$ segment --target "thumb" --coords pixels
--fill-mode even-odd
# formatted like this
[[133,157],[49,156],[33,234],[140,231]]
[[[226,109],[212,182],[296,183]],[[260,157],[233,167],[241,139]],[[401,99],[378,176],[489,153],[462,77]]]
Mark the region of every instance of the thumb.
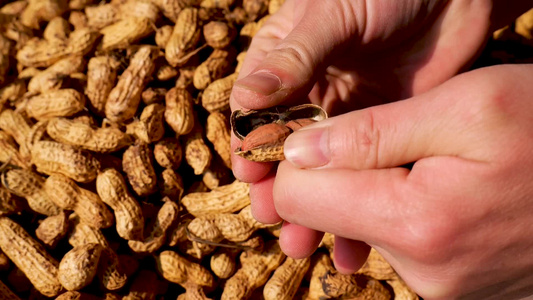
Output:
[[[363,1],[356,1],[348,5],[339,1],[315,1],[312,5],[291,1],[292,5],[286,5],[282,8],[294,10],[291,15],[295,23],[292,29],[286,29],[290,24],[282,24],[288,20],[281,20],[274,15],[255,36],[248,52],[257,56],[259,52],[267,52],[258,62],[255,56],[253,69],[248,71],[244,66],[242,72],[249,73],[235,82],[232,95],[237,104],[248,109],[258,109],[274,106],[284,102],[291,102],[307,95],[315,81],[314,74],[323,74],[328,63],[329,58],[342,49],[344,43],[355,36],[359,27],[356,21],[362,18],[354,12],[365,12],[357,7]],[[270,43],[279,38],[277,45],[272,49]],[[348,16],[345,18],[332,18],[332,16]],[[347,8],[353,13],[346,13]]]
[[284,145],[285,158],[295,166],[301,168],[334,168],[371,169],[395,167],[414,162],[425,157],[436,156],[456,156],[468,159],[483,159],[475,149],[482,149],[481,145],[486,139],[480,138],[485,134],[481,123],[489,120],[474,115],[477,99],[484,97],[472,92],[476,81],[473,71],[456,77],[429,92],[409,99],[352,112],[327,119],[300,129],[289,136]]

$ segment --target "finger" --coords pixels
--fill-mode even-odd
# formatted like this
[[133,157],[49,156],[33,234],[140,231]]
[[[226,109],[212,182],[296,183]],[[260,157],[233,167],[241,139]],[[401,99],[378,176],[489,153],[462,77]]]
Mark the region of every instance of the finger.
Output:
[[272,193],[274,181],[274,173],[267,175],[264,179],[250,185],[250,195],[252,211],[252,214],[256,220],[262,223],[269,224],[274,224],[280,222],[281,220],[275,209],[272,196]]
[[334,263],[335,267],[340,273],[347,274],[351,274],[355,272],[361,268],[365,262],[370,252],[371,247],[367,244],[363,242],[344,238],[335,235],[334,252]]
[[[408,170],[401,168],[374,170],[324,169],[317,170],[299,169],[286,162],[282,162],[279,166],[273,190],[273,197],[276,210],[280,217],[288,222],[323,232],[328,232],[355,240],[362,240],[370,244],[380,245],[390,240],[390,236],[401,236],[410,231],[403,218],[403,212],[411,214],[414,210],[411,202],[416,201],[407,183]],[[404,199],[404,195],[411,195],[408,200]]]
[[323,232],[318,231],[284,221],[279,238],[280,247],[287,256],[297,259],[305,258],[311,256],[318,247],[324,234]]
[[241,181],[251,183],[257,182],[266,176],[270,171],[274,165],[274,163],[263,163],[250,161],[239,156],[235,154],[235,149],[241,146],[241,142],[232,132],[231,139],[231,148],[232,152],[231,154],[232,168],[234,176]]
[[[251,109],[256,109],[269,107],[284,103],[290,103],[307,96],[318,75],[324,73],[325,69],[335,54],[343,50],[343,46],[347,40],[357,35],[363,19],[360,14],[365,12],[363,2],[319,1],[300,9],[304,9],[304,14],[285,37],[286,32],[282,31],[280,42],[264,56],[263,60],[245,77],[238,79],[233,88],[233,96],[237,105]],[[266,30],[258,32],[253,42],[259,43],[266,36],[277,33]],[[330,16],[342,16],[334,19]]]
[[[478,92],[475,86],[480,81],[473,72],[459,76],[424,94],[405,100],[369,108],[330,118],[303,128],[289,136],[284,145],[284,153],[287,160],[301,168],[314,168],[319,167],[364,169],[394,167],[416,161],[422,158],[437,155],[445,155],[473,159],[480,159],[474,154],[484,141],[480,138],[486,131],[481,125],[488,122],[475,116],[482,115],[480,111],[475,111],[477,98],[492,97]],[[494,120],[496,125],[498,120]]]

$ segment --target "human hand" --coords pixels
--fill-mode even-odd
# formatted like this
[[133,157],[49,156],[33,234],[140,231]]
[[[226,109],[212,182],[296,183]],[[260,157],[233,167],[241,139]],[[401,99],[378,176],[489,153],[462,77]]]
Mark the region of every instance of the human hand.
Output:
[[[292,134],[285,143],[286,161],[280,162],[274,182],[263,188],[274,192],[272,206],[283,220],[289,221],[281,231],[280,244],[285,252],[294,257],[306,256],[314,250],[314,245],[298,243],[302,238],[293,225],[337,235],[334,252],[336,268],[344,272],[352,272],[358,269],[366,254],[365,243],[377,249],[412,288],[425,299],[469,298],[474,299],[515,299],[533,294],[533,184],[533,64],[484,68],[459,75],[426,93],[401,101],[352,112],[308,126]],[[399,166],[415,161],[411,170]]]

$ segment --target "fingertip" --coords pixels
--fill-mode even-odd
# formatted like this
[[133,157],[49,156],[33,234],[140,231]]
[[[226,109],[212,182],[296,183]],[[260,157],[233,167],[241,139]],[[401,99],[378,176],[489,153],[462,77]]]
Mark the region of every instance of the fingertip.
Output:
[[334,251],[334,263],[335,267],[340,273],[345,274],[352,274],[358,271],[362,267],[366,260],[370,252],[371,247],[367,244],[361,241],[353,240],[335,236]]
[[250,185],[250,196],[251,202],[252,214],[257,221],[266,224],[274,224],[279,222],[282,220],[279,215],[278,215],[274,206],[272,195],[272,188],[274,179],[273,176],[269,176],[257,182]]
[[312,255],[318,247],[324,234],[323,232],[317,231],[309,228],[294,224],[285,221],[282,226],[279,238],[280,247],[286,255],[295,259],[300,259],[308,257]]
[[231,156],[232,166],[232,170],[235,177],[242,182],[253,183],[258,181],[265,177],[272,169],[275,163],[262,163],[250,161],[243,158],[235,154],[234,153],[235,149],[240,146],[240,141],[236,137],[232,135],[231,142],[231,147],[232,151]]

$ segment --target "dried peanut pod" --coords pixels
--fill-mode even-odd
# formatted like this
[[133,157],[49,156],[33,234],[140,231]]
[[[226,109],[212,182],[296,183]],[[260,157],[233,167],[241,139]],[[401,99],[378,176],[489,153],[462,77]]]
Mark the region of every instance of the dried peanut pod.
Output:
[[164,138],[155,144],[154,149],[154,156],[157,163],[163,168],[176,169],[179,167],[182,159],[182,147],[177,138]]
[[117,290],[123,287],[127,282],[127,276],[121,266],[117,255],[112,250],[108,248],[104,248],[100,257],[99,266],[97,270],[97,276],[103,288],[107,290]]
[[76,55],[72,55],[60,60],[45,70],[36,75],[31,78],[28,84],[28,91],[38,93],[45,93],[52,90],[59,90],[62,86],[64,78],[76,72],[81,72],[85,66],[85,62],[82,56]]
[[219,21],[212,21],[203,26],[203,34],[207,44],[212,47],[216,49],[220,49],[226,47],[232,42],[236,35],[236,31],[234,27],[230,26],[228,23]]
[[165,48],[172,34],[173,30],[173,26],[169,25],[164,25],[156,30],[155,39],[156,45],[161,48]]
[[83,28],[88,27],[88,21],[87,17],[83,12],[74,10],[70,12],[68,22],[73,26],[75,30]]
[[114,23],[118,21],[120,17],[119,7],[115,5],[111,4],[102,4],[104,5],[89,6],[85,8],[85,14],[87,18],[87,22],[88,26],[97,30],[101,29]]
[[84,27],[86,28],[80,28],[73,31],[70,35],[67,44],[66,52],[70,55],[84,55],[91,51],[94,47],[95,43],[98,39],[100,37],[100,33],[90,28]]
[[159,10],[157,6],[151,1],[145,1],[129,0],[122,4],[119,9],[122,18],[134,17],[143,18],[147,18],[154,25],[159,18]]
[[7,285],[5,285],[1,280],[0,283],[0,299],[9,300],[21,300],[12,290],[11,291]]
[[49,41],[59,40],[62,41],[66,41],[70,32],[69,24],[66,20],[59,16],[52,18],[43,31],[43,38]]
[[41,222],[36,230],[36,237],[45,245],[50,248],[55,248],[59,241],[65,237],[68,232],[69,228],[69,224],[67,215],[63,211],[59,214],[54,216],[50,216],[45,219]]
[[184,151],[185,160],[193,169],[195,175],[199,175],[205,172],[209,166],[211,162],[212,158],[211,150],[207,145],[204,140],[202,129],[196,120],[195,122],[195,126],[191,132],[185,136],[185,140]]
[[188,260],[174,251],[167,250],[160,253],[156,258],[157,268],[160,274],[167,280],[171,282],[176,283],[184,287],[187,283],[191,283],[208,288],[214,287],[214,279],[211,273],[201,265]]
[[167,81],[176,77],[179,73],[178,69],[175,68],[167,64],[163,64],[155,71],[157,80],[162,81]]
[[56,17],[60,15],[67,10],[68,6],[67,1],[63,0],[43,0],[39,1],[29,1],[27,6],[22,13],[20,17],[23,24],[28,27],[35,29],[39,29],[39,23],[43,21],[49,21]]
[[140,196],[146,196],[155,192],[157,187],[157,176],[153,167],[153,154],[151,149],[147,144],[141,143],[143,144],[136,144],[131,146],[124,152],[123,159],[123,169],[127,176],[128,180],[136,194]]
[[260,17],[262,17],[267,11],[269,7],[269,1],[271,0],[243,0],[243,7],[247,14],[249,19],[249,21],[254,21]]
[[26,112],[29,116],[38,120],[42,120],[57,117],[62,117],[71,116],[83,110],[85,103],[85,97],[79,92],[73,89],[62,89],[54,91],[50,91],[30,98],[26,105]]
[[357,274],[362,274],[375,279],[380,280],[393,280],[399,277],[397,274],[387,261],[373,248],[372,248],[367,259],[365,263],[357,272]]
[[185,289],[186,291],[178,296],[177,300],[211,300],[213,299],[207,297],[205,294],[203,287],[200,286],[195,284],[186,284]]
[[119,63],[116,59],[111,56],[98,56],[90,59],[88,64],[87,77],[87,87],[85,92],[89,101],[89,109],[102,117],[105,113],[105,105],[110,92],[113,88],[116,80]]
[[90,5],[94,4],[97,1],[95,0],[70,0],[68,4],[70,10],[81,10]]
[[27,91],[26,84],[23,79],[17,79],[0,88],[0,104],[4,104],[9,101],[10,102],[14,102],[18,100],[23,97],[23,96],[26,92]]
[[148,300],[155,300],[157,295],[160,294],[160,290],[161,282],[158,278],[156,273],[152,271],[146,270],[141,270],[136,276],[133,281],[129,290],[128,294],[123,297],[122,300],[141,300],[139,299]]
[[153,0],[153,1],[158,7],[165,17],[166,17],[175,23],[178,17],[179,12],[187,5],[186,1],[180,0]]
[[28,42],[17,52],[16,56],[17,62],[27,67],[47,67],[53,64],[63,58],[69,55],[67,48],[67,42],[61,42],[57,41],[51,42],[44,40],[38,40],[34,42]]
[[209,192],[205,192],[189,193],[182,198],[181,202],[186,208],[189,213],[196,217],[210,214],[223,213],[232,213],[238,211],[246,206],[250,204],[249,191],[249,184],[235,180],[234,182],[228,185],[221,186]]
[[230,120],[233,132],[242,142],[242,146],[234,150],[236,154],[249,160],[263,162],[280,160],[284,160],[283,149],[283,144],[285,140],[293,130],[297,130],[303,126],[327,118],[327,115],[323,109],[316,105],[310,104],[305,104],[288,108],[276,107],[263,110],[253,111],[246,111],[237,110],[232,113]]
[[16,213],[22,210],[22,203],[11,194],[8,189],[2,186],[0,186],[0,216],[5,216],[10,215],[14,213]]
[[122,122],[132,118],[137,110],[141,98],[141,94],[147,81],[154,70],[153,48],[149,46],[142,46],[133,56],[128,67],[120,77],[116,86],[111,91],[105,106],[105,114],[107,118],[113,122]]
[[168,229],[178,221],[180,209],[177,203],[170,201],[166,201],[160,209],[158,213],[155,221],[152,225],[147,237],[145,237],[143,241],[128,241],[129,246],[135,253],[153,253],[163,246],[166,240],[167,233]]
[[72,210],[76,212],[81,222],[85,223],[96,228],[106,228],[113,225],[113,215],[100,198],[94,193],[80,187],[73,181],[67,177],[60,174],[51,174],[46,180],[44,186],[45,191],[49,194],[56,205],[66,210]]
[[212,190],[217,188],[217,187],[231,183],[233,181],[233,177],[230,169],[227,168],[219,157],[215,157],[210,164],[208,168],[202,175],[202,182],[206,185],[208,189]]
[[30,134],[31,128],[23,116],[19,113],[9,109],[4,109],[0,114],[0,127],[3,131],[11,136],[16,141],[19,146],[19,151],[23,158],[30,157],[30,147],[27,142],[27,138]]
[[322,287],[327,297],[332,298],[339,298],[337,297],[350,298],[371,299],[384,300],[392,298],[390,292],[377,280],[358,274],[347,275],[339,273],[335,271],[328,271],[325,276],[321,278]]
[[97,192],[101,199],[113,209],[115,214],[116,224],[118,235],[127,240],[139,240],[143,238],[143,234],[144,218],[139,204],[136,199],[131,196],[128,191],[124,179],[120,173],[114,169],[107,169],[98,174],[96,181],[96,186]]
[[265,300],[269,300],[273,299],[278,300],[289,300],[293,299],[303,279],[303,278],[310,266],[311,258],[298,259],[294,259],[290,257],[287,257],[283,264],[276,269],[271,277],[264,286],[263,293]]
[[207,8],[215,8],[224,9],[228,10],[230,8],[235,4],[235,0],[202,0],[200,3],[200,7]]
[[2,184],[12,193],[20,197],[24,197],[26,199],[31,210],[44,215],[51,216],[59,214],[61,210],[52,200],[48,194],[43,190],[44,178],[35,173],[30,170],[22,169],[11,169],[3,172],[1,176]]
[[216,214],[211,214],[200,217],[194,219],[189,223],[187,227],[189,234],[193,236],[195,240],[196,238],[204,242],[210,242],[217,243],[223,240],[224,237],[215,223],[215,220],[217,216]]
[[8,163],[22,168],[29,168],[30,166],[28,159],[24,158],[20,153],[18,147],[9,135],[2,131],[0,131],[0,162],[4,163]]
[[3,5],[0,9],[0,13],[10,15],[20,15],[28,5],[28,1],[26,0],[20,0],[16,1],[12,1],[8,3],[3,4]]
[[224,163],[226,167],[231,169],[231,156],[230,135],[229,122],[226,117],[222,113],[218,112],[214,112],[209,115],[207,119],[206,134],[207,139],[213,144],[215,150],[219,155]]
[[43,121],[39,121],[32,126],[29,134],[27,138],[27,143],[31,148],[37,142],[41,140],[43,140],[43,138],[46,133],[46,127],[49,121],[45,120]]
[[0,217],[0,248],[27,277],[36,289],[45,296],[52,297],[57,296],[61,290],[61,285],[57,279],[58,269],[58,262],[50,255],[46,251],[43,246],[35,240],[18,224],[6,217]]
[[25,45],[29,43],[29,42],[33,36],[33,31],[29,28],[23,25],[20,21],[15,19],[11,22],[5,25],[4,35],[8,38],[16,42],[15,49],[18,50],[22,49]]
[[416,300],[420,299],[418,295],[400,278],[398,276],[398,278],[386,281],[388,285],[392,287],[394,294],[394,299],[409,300]]
[[239,250],[230,248],[226,248],[222,247],[217,250],[210,258],[210,267],[213,272],[217,277],[222,279],[226,279],[230,277],[234,274],[237,265],[236,261],[236,257],[239,253]]
[[69,218],[69,226],[71,229],[69,233],[68,241],[71,246],[74,247],[91,243],[97,243],[101,245],[105,248],[109,248],[108,242],[103,234],[100,230],[80,221],[79,217],[74,213]]
[[530,9],[530,10],[526,12],[517,18],[515,22],[515,32],[527,39],[533,39],[533,9]]
[[249,299],[254,290],[266,283],[271,274],[282,262],[285,258],[285,256],[281,250],[277,241],[274,241],[268,245],[264,252],[245,251],[240,255],[241,267],[234,275],[227,280],[221,298],[222,300],[237,299]]
[[184,65],[190,58],[190,54],[199,41],[201,33],[201,25],[198,16],[198,8],[188,7],[179,12],[171,37],[165,47],[165,56],[169,64],[175,67]]
[[10,66],[10,53],[12,49],[13,45],[13,43],[2,34],[0,34],[0,84],[4,84],[6,75],[8,73]]
[[36,167],[39,172],[50,175],[56,173],[62,174],[78,182],[89,182],[95,179],[99,168],[99,162],[87,151],[78,149],[72,146],[50,141],[39,141],[34,144],[32,150],[32,162]]
[[227,49],[215,49],[206,60],[199,65],[196,69],[193,78],[193,84],[196,89],[203,90],[211,83],[215,80],[219,79],[226,75],[230,70],[233,63],[236,57],[236,52],[234,48]]
[[216,80],[210,83],[205,89],[202,95],[201,102],[202,106],[209,112],[219,111],[223,111],[229,109],[229,99],[233,85],[236,80],[238,75],[236,72],[225,77]]
[[127,125],[127,133],[134,136],[139,140],[144,143],[150,143],[155,142],[159,140],[163,137],[165,131],[164,122],[164,118],[165,106],[155,103],[149,105],[144,108],[138,120],[135,120],[131,123]]
[[42,72],[40,69],[33,67],[26,67],[19,71],[17,78],[25,80],[29,80],[33,77]]
[[99,49],[103,51],[107,51],[115,49],[123,49],[137,42],[143,38],[148,36],[153,33],[154,27],[149,18],[143,17],[128,17],[117,22],[107,26],[101,29],[100,32],[103,36]]
[[87,244],[75,247],[65,254],[59,264],[58,271],[58,279],[65,289],[70,291],[75,290],[79,290],[91,283],[96,274],[99,259],[104,248],[99,244],[94,243],[90,244]]
[[193,129],[194,123],[193,102],[191,94],[187,90],[178,88],[172,88],[167,92],[165,99],[166,104],[165,119],[167,123],[175,132],[177,136],[188,134]]
[[142,92],[141,96],[142,100],[145,105],[148,105],[156,103],[161,103],[164,99],[167,92],[167,88],[158,88],[148,87]]
[[176,201],[180,200],[184,192],[184,186],[182,178],[179,174],[172,169],[167,168],[161,172],[158,181],[159,187],[159,191],[161,195],[166,196]]
[[[176,81],[176,86],[174,86],[178,89],[187,89],[191,88],[196,66],[186,66],[188,67],[183,67],[178,70],[180,70],[180,74],[177,80]],[[196,103],[197,99],[194,99],[196,105]]]
[[311,272],[309,282],[309,288],[308,299],[313,300],[328,299],[322,287],[321,278],[325,276],[327,273],[335,270],[331,259],[329,255],[323,252],[318,252],[312,256],[311,268]]
[[88,124],[77,121],[64,118],[54,118],[49,121],[46,127],[46,131],[50,136],[54,140],[61,143],[70,145],[96,152],[105,153],[115,152],[131,144],[132,140],[128,135],[119,129],[114,127],[102,128],[97,129]]
[[98,300],[102,298],[90,294],[76,291],[68,291],[58,296],[55,300]]
[[285,1],[286,0],[269,0],[268,7],[268,14],[272,15],[273,14],[277,12],[281,7]]

